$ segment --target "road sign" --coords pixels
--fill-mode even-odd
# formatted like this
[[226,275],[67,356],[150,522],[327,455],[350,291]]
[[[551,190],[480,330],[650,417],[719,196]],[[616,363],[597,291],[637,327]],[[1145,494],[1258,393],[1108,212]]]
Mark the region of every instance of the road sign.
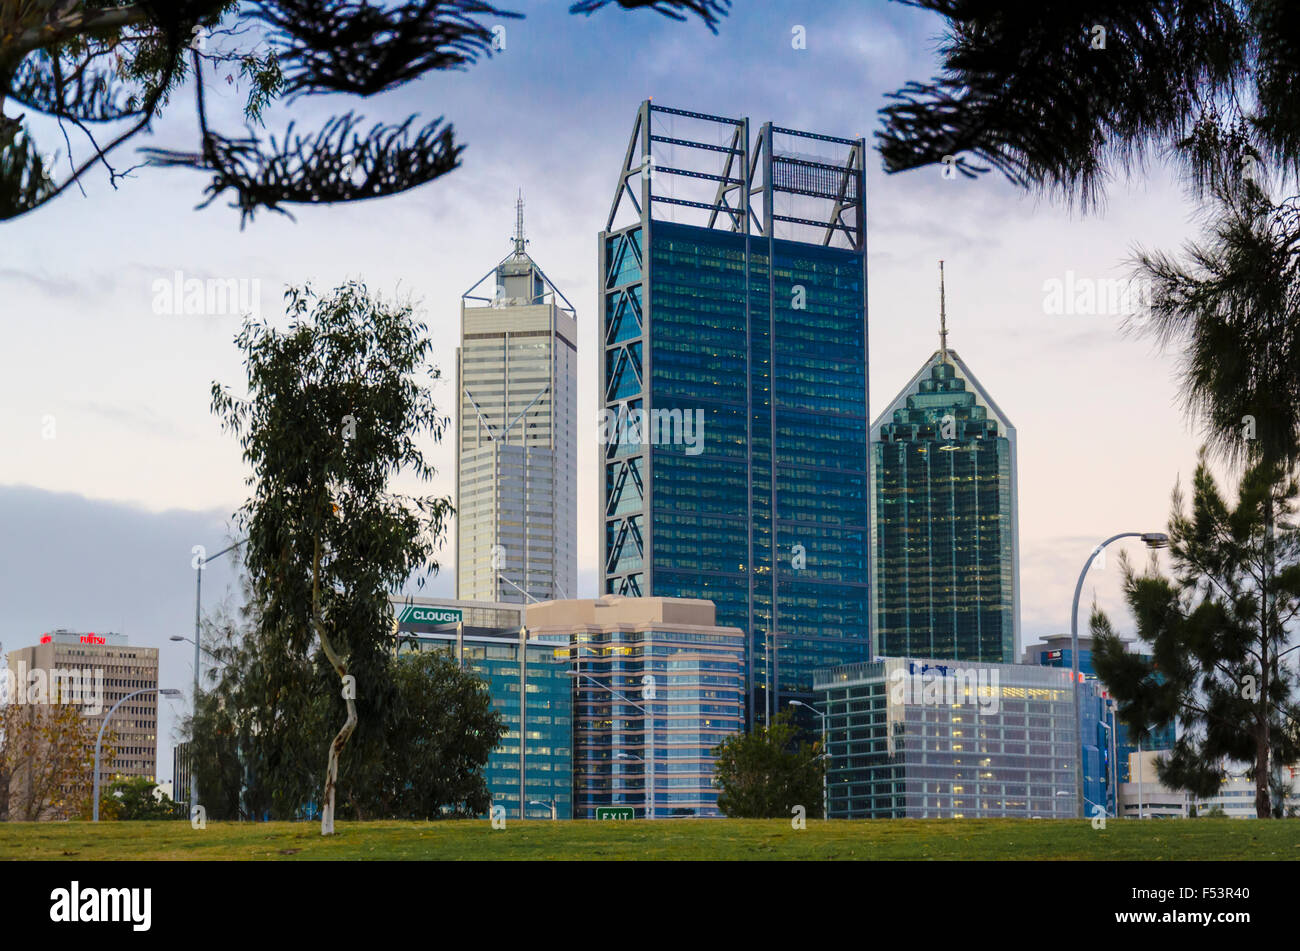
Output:
[[632,820],[634,817],[634,808],[622,806],[616,807],[609,807],[596,807],[596,820]]

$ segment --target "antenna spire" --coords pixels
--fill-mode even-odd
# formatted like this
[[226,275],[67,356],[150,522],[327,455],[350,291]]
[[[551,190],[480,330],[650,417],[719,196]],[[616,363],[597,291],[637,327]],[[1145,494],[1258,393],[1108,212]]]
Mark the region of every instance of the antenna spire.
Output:
[[947,342],[946,313],[946,300],[944,280],[944,260],[939,260],[940,282],[940,353],[942,362],[947,362],[948,355]]
[[527,242],[525,238],[523,213],[524,203],[522,196],[522,189],[520,189],[518,194],[517,205],[517,213],[516,230],[514,238],[515,255],[520,257],[524,256]]

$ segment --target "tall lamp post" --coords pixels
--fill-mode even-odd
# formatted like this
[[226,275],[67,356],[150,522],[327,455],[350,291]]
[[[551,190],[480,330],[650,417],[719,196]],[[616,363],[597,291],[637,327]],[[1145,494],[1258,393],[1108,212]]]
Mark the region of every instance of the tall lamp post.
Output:
[[[644,706],[633,701],[587,674],[578,671],[570,670],[565,672],[567,676],[586,679],[602,689],[610,693],[625,703],[639,710],[645,715],[647,722],[647,757],[645,761],[646,785],[646,819],[654,819],[655,806],[654,793],[654,714]],[[648,703],[655,699],[655,677],[648,674],[642,677],[642,699]]]
[[1169,539],[1165,533],[1151,532],[1146,533],[1126,532],[1114,535],[1102,542],[1093,549],[1079,576],[1074,593],[1071,612],[1071,672],[1076,742],[1078,747],[1075,752],[1076,770],[1076,794],[1079,818],[1086,818],[1084,799],[1082,757],[1083,749],[1079,685],[1078,607],[1082,588],[1087,574],[1095,558],[1106,546],[1119,539],[1131,537],[1141,538],[1148,548],[1155,550],[1168,547]]
[[[196,571],[196,594],[195,623],[193,644],[195,648],[194,659],[194,693],[193,697],[194,711],[197,716],[197,702],[200,689],[201,639],[201,584],[202,574],[206,565],[245,543],[248,539],[244,537],[209,557],[204,554],[196,556],[194,564]],[[189,810],[192,818],[197,804],[196,774],[191,760],[189,799]]]
[[803,701],[791,700],[788,705],[807,708],[821,717],[822,729],[822,754],[828,756],[823,767],[823,820],[829,819],[828,806],[828,777],[827,773],[830,763],[827,730],[827,713],[819,710]]
[[105,716],[98,732],[95,749],[93,788],[92,821],[98,822],[100,809],[100,765],[103,733],[114,712],[126,701],[141,694],[154,693],[173,699],[181,696],[181,692],[173,688],[142,688],[126,695],[114,704]]
[[535,800],[531,800],[528,804],[531,805],[537,805],[549,809],[550,813],[550,819],[553,821],[557,820],[557,811],[555,801],[544,802]]
[[[645,764],[646,762],[644,758],[636,755],[624,752],[620,752],[614,755],[614,760],[636,760],[642,764],[643,777],[645,774]],[[644,797],[647,813],[648,814],[650,799],[647,786],[647,791]]]

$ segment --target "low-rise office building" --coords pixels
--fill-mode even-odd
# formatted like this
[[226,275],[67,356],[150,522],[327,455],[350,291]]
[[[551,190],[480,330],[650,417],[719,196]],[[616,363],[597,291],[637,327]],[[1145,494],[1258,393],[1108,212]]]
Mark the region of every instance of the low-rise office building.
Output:
[[[1076,767],[1078,752],[1069,672],[1030,665],[982,664],[915,658],[884,658],[818,671],[814,683],[819,711],[825,712],[828,737],[828,814],[830,818],[931,818],[1022,817],[1065,818],[1077,816]],[[1084,730],[1093,729],[1085,714]]]
[[76,703],[90,722],[91,735],[97,734],[106,714],[120,701],[139,690],[146,690],[117,709],[109,722],[104,736],[112,736],[114,756],[101,762],[100,780],[105,787],[115,775],[156,779],[158,687],[158,649],[130,645],[124,634],[85,632],[58,629],[41,635],[38,644],[9,651],[6,692],[11,701],[32,704]]
[[[1213,796],[1196,801],[1197,816],[1221,813],[1230,818],[1257,818],[1255,799],[1256,793],[1254,780],[1247,777],[1245,764],[1229,764],[1219,791]],[[1281,778],[1283,786],[1289,790],[1283,798],[1282,809],[1283,815],[1296,815],[1300,810],[1300,764],[1281,767]],[[1270,804],[1276,808],[1271,789]]]
[[607,595],[597,600],[550,601],[526,606],[526,623],[532,637],[567,642],[574,692],[574,789],[576,818],[595,818],[599,807],[626,806],[642,817],[651,798],[654,817],[719,815],[713,772],[713,748],[742,729],[744,702],[745,634],[738,628],[717,626],[714,603],[705,600]]
[[[1111,753],[1109,757],[1103,745],[1094,748],[1102,760],[1109,762],[1113,755],[1112,771],[1116,784],[1128,783],[1134,779],[1129,770],[1130,756],[1139,750],[1126,725],[1113,715],[1115,703],[1111,700],[1112,711],[1108,723],[1113,731],[1108,740]],[[1071,636],[1067,634],[1051,634],[1043,637],[1042,641],[1025,649],[1023,663],[1068,669],[1072,666]],[[1093,639],[1089,636],[1081,634],[1078,638],[1079,650],[1078,669],[1088,681],[1099,683],[1093,665]],[[1150,738],[1145,744],[1148,751],[1171,749],[1176,741],[1176,726],[1171,723],[1154,729]],[[1129,649],[1146,661],[1151,658],[1137,650],[1136,642],[1128,642]],[[1085,751],[1092,741],[1086,735],[1084,742]]]
[[508,730],[486,765],[484,775],[494,807],[503,806],[506,818],[572,818],[572,682],[568,674],[567,646],[560,647],[530,638],[523,627],[523,605],[427,598],[407,598],[393,601],[399,652],[413,650],[438,650],[446,652],[464,668],[471,670],[485,680],[493,705],[502,715]]
[[1157,762],[1168,755],[1168,750],[1147,750],[1129,754],[1125,772],[1132,780],[1119,783],[1119,816],[1123,818],[1187,818],[1189,814],[1190,797],[1185,791],[1169,789],[1158,780]]

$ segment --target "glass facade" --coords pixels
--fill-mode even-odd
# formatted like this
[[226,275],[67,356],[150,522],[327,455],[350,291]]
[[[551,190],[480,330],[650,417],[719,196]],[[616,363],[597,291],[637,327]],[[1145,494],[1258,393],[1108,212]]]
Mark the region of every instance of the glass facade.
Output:
[[[521,784],[525,818],[550,819],[552,803],[558,820],[573,818],[572,787],[572,679],[567,674],[567,649],[529,640],[521,670],[519,631],[496,631],[443,625],[401,624],[402,650],[440,650],[480,677],[487,686],[493,707],[501,713],[508,731],[490,756],[483,774],[494,806],[504,806],[506,818],[520,818]],[[523,716],[523,752],[521,757],[521,712]]]
[[829,817],[834,818],[929,818],[1020,817],[1067,818],[1076,815],[1075,771],[1075,732],[1069,674],[1026,665],[961,664],[946,660],[892,658],[817,672],[818,709],[827,713]]
[[781,705],[796,697],[811,701],[812,670],[868,657],[867,438],[863,261],[857,251],[656,221],[644,224],[604,238],[605,407],[621,411],[664,412],[700,422],[701,442],[610,440],[604,458],[606,593],[708,599],[717,605],[717,624],[747,631],[751,715],[763,718],[768,683],[773,682]]
[[[720,628],[683,631],[666,626],[645,629],[579,629],[572,632],[570,652],[578,670],[609,690],[584,677],[574,678],[576,738],[574,765],[577,818],[594,818],[597,806],[632,806],[638,818],[644,817],[646,805],[647,758],[651,756],[646,709],[653,714],[653,780],[655,816],[717,817],[717,790],[713,782],[713,748],[742,728],[744,644],[740,631]],[[643,677],[654,676],[653,700],[645,698]]]
[[[1129,728],[1115,716],[1112,706],[1105,720],[1117,732],[1114,739],[1116,783],[1130,783],[1129,755],[1138,751],[1137,741],[1132,738]],[[1045,666],[1070,669],[1073,664],[1069,637],[1052,636],[1048,644],[1036,645],[1027,649],[1028,661]],[[1176,726],[1172,723],[1154,731],[1150,741],[1143,744],[1145,750],[1163,750],[1172,749],[1176,740]],[[1091,638],[1081,637],[1078,665],[1080,671],[1088,681],[1099,684],[1092,663]],[[1103,749],[1111,743],[1111,738],[1105,736]],[[1103,752],[1101,756],[1109,763],[1109,753]],[[1139,655],[1145,662],[1150,660],[1149,655]],[[1057,646],[1058,641],[1063,642],[1063,646]]]
[[954,352],[937,353],[875,425],[872,436],[872,510],[874,648],[876,656],[922,656],[986,663],[1015,663],[1018,619],[1014,430],[983,392]]

